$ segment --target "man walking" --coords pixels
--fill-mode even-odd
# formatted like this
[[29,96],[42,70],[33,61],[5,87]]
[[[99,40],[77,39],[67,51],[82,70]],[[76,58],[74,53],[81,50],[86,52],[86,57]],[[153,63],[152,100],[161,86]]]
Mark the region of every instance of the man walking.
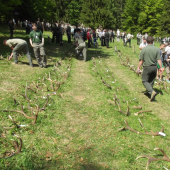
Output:
[[33,48],[35,56],[36,59],[38,64],[41,68],[44,67],[45,69],[47,61],[46,60],[46,55],[44,49],[44,38],[42,32],[37,29],[37,25],[34,23],[32,29],[33,27],[33,29],[32,33],[31,31],[29,35],[30,41],[30,43]]
[[4,40],[3,44],[9,46],[12,50],[11,57],[10,55],[9,60],[11,60],[13,56],[14,60],[14,64],[18,64],[18,58],[17,53],[21,51],[25,52],[23,53],[26,54],[28,60],[31,67],[33,67],[32,61],[31,58],[29,51],[27,42],[25,40],[19,39],[7,39],[9,40]]
[[140,58],[137,70],[138,74],[140,72],[140,68],[143,63],[143,71],[142,78],[142,82],[146,89],[148,94],[152,96],[151,97],[150,101],[153,101],[157,93],[153,90],[154,81],[156,77],[157,71],[157,61],[160,66],[160,74],[163,71],[162,66],[161,58],[159,49],[153,45],[153,42],[154,40],[152,36],[148,36],[147,39],[147,43],[148,45],[143,49],[142,50],[140,54]]
[[80,53],[84,53],[83,54],[84,61],[86,61],[86,52],[87,54],[86,50],[87,52],[86,48],[86,44],[80,34],[81,34],[81,30],[79,29],[77,29],[77,37],[76,35],[75,40],[76,46],[77,46],[75,50],[76,50],[76,54],[79,55]]

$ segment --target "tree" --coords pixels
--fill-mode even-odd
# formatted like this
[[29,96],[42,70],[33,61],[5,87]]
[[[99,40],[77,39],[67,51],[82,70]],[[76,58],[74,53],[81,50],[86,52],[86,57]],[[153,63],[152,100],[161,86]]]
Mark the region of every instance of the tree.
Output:
[[66,17],[69,23],[73,25],[78,25],[81,11],[82,9],[82,0],[73,0],[68,4],[67,8],[68,8],[66,12]]
[[15,8],[15,12],[16,11],[19,13],[18,18],[21,20],[29,20],[35,22],[39,18],[47,20],[51,20],[55,18],[54,17],[55,1],[53,0],[40,0],[42,1],[36,0],[28,0],[26,1],[22,0],[22,4]]
[[126,0],[126,5],[125,7],[122,15],[123,19],[122,26],[123,30],[126,30],[128,32],[135,33],[139,31],[140,29],[138,25],[138,21],[140,10],[140,8],[141,0]]
[[0,15],[1,17],[4,16],[9,19],[11,19],[14,15],[15,17],[15,12],[13,10],[14,8],[21,4],[21,0],[7,0],[3,1],[5,0],[0,0]]
[[169,0],[165,0],[164,3],[162,10],[162,14],[159,21],[158,22],[158,33],[156,33],[160,36],[166,36],[164,35],[169,36],[170,36],[170,26],[169,17],[166,16],[170,16],[170,2]]
[[138,24],[141,32],[144,33],[146,32],[150,34],[150,35],[154,35],[158,32],[159,28],[158,21],[161,19],[162,9],[164,5],[163,2],[163,0],[156,0],[158,1],[152,0],[142,0],[141,2],[141,6],[139,15],[138,20]]
[[116,28],[121,29],[122,29],[122,15],[124,8],[126,5],[125,4],[125,0],[113,0],[115,11],[113,14],[116,19]]
[[108,9],[108,4],[110,4],[110,0],[85,0],[82,6],[82,10],[80,16],[80,21],[84,24],[91,27],[92,29],[96,29],[97,28],[101,25],[104,28],[112,28],[114,25],[114,19],[113,15]]

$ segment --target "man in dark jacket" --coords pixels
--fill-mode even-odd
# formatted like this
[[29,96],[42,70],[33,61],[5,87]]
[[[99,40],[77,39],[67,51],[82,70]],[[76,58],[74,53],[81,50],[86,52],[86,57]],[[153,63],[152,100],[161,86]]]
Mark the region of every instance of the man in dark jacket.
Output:
[[71,43],[71,28],[68,24],[66,31],[68,39],[68,43]]
[[56,37],[56,44],[57,42],[57,35],[58,29],[55,23],[54,26],[52,29],[53,36],[52,41],[54,44],[54,40]]
[[106,28],[105,36],[106,48],[109,48],[109,43],[110,35],[107,29]]
[[13,20],[10,20],[8,25],[10,30],[10,37],[13,38],[13,35],[14,25],[12,21]]

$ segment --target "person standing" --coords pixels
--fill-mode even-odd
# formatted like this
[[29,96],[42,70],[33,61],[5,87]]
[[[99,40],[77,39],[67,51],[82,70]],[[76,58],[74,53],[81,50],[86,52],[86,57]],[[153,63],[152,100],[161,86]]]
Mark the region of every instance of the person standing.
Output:
[[54,43],[54,39],[56,38],[56,44],[57,42],[57,34],[58,30],[56,24],[54,24],[54,27],[52,29],[53,38],[52,39],[52,43]]
[[117,29],[117,42],[121,41],[120,40],[120,31],[121,30]]
[[162,80],[162,75],[164,70],[163,59],[163,55],[162,51],[165,47],[165,44],[161,44],[159,50],[160,50],[160,54],[162,63],[162,72],[160,72],[160,66],[157,62],[157,79],[159,79],[159,73],[160,75],[160,80]]
[[143,41],[140,45],[139,47],[140,51],[147,46],[147,41],[143,36]]
[[138,33],[136,37],[137,37],[137,45],[140,45],[140,36],[139,38],[140,33]]
[[91,48],[91,39],[90,28],[87,33],[88,46],[88,48]]
[[169,82],[170,68],[170,42],[169,42],[165,49],[165,54],[166,52],[165,56],[165,60],[164,58],[165,62],[165,67],[166,68],[167,80],[166,78],[167,82]]
[[148,35],[146,32],[144,36],[145,38],[146,39],[147,39]]
[[123,38],[123,45],[125,46],[127,40],[127,36],[125,31]]
[[125,44],[126,47],[127,45],[127,43],[129,43],[129,47],[131,47],[131,40],[132,36],[129,32],[127,35],[127,40]]
[[79,29],[78,28],[76,34],[77,32],[77,36],[75,38],[75,43],[77,47],[75,49],[77,55],[81,53],[83,54],[84,61],[86,61],[87,57],[86,59],[87,55],[86,57],[87,50],[86,49],[86,44],[80,34],[81,34],[81,30]]
[[109,48],[109,41],[110,35],[107,29],[106,28],[105,36],[106,48]]
[[13,20],[10,20],[8,25],[10,30],[10,37],[13,38],[13,35],[14,25],[12,21]]
[[152,96],[151,97],[150,101],[153,101],[157,93],[156,93],[153,88],[155,77],[156,79],[157,69],[157,61],[160,66],[160,74],[163,71],[162,66],[162,65],[159,48],[155,47],[153,44],[154,39],[153,38],[152,36],[148,36],[147,39],[147,43],[148,45],[143,49],[142,50],[140,54],[140,58],[137,70],[138,73],[142,72],[140,70],[141,65],[143,65],[143,71],[142,78],[142,82],[146,89],[148,94]]
[[60,46],[63,46],[63,38],[62,40],[63,34],[63,28],[62,28],[60,23],[58,27],[59,31],[59,36]]
[[33,31],[31,33],[30,31],[29,37],[30,43],[33,48],[35,56],[36,59],[39,66],[39,67],[43,68],[42,67],[46,68],[47,60],[46,61],[46,56],[44,48],[44,39],[43,35],[41,31],[37,29],[37,24],[34,23],[32,29],[33,27]]
[[96,46],[97,40],[97,35],[94,29],[93,31],[93,40],[94,46]]
[[114,42],[114,40],[113,36],[114,36],[113,30],[110,30],[110,42]]
[[101,42],[101,46],[105,46],[105,30],[103,30],[102,33]]
[[68,24],[66,31],[68,39],[68,43],[71,43],[71,28]]
[[14,60],[14,64],[18,64],[18,58],[17,53],[21,51],[25,52],[23,53],[26,54],[28,60],[31,67],[33,67],[33,65],[31,57],[29,52],[28,45],[26,41],[21,39],[7,39],[9,40],[4,40],[3,43],[4,45],[9,46],[12,50],[11,57],[10,55],[9,60],[11,60],[13,56]]

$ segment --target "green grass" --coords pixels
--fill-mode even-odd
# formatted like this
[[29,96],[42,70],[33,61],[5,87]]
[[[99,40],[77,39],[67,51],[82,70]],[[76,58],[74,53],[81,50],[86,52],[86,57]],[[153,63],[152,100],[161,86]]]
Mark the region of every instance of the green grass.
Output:
[[[15,133],[22,138],[23,142],[22,152],[8,159],[0,159],[0,168],[5,170],[16,169],[16,170],[23,169],[51,169],[64,169],[73,170],[77,169],[86,170],[104,170],[145,169],[147,161],[147,159],[135,159],[141,155],[146,155],[154,157],[162,157],[159,151],[153,151],[157,147],[163,149],[170,156],[169,141],[169,114],[168,116],[169,107],[168,103],[169,95],[162,89],[163,95],[158,95],[156,102],[150,103],[148,98],[141,93],[144,89],[140,77],[138,77],[128,68],[120,64],[118,53],[114,53],[114,44],[122,52],[122,56],[128,55],[131,59],[132,63],[137,66],[138,61],[139,51],[136,45],[136,52],[134,55],[131,48],[124,48],[121,42],[111,43],[109,49],[99,46],[99,49],[94,48],[88,49],[88,60],[86,63],[70,57],[74,55],[73,45],[66,42],[67,38],[64,35],[64,46],[61,47],[57,44],[48,44],[47,35],[51,36],[51,32],[45,32],[45,46],[48,62],[48,69],[41,69],[37,67],[30,68],[25,56],[21,58],[18,66],[11,65],[12,61],[7,61],[6,57],[10,52],[10,48],[3,46],[0,50],[0,55],[4,55],[4,60],[0,60],[0,105],[1,109],[16,110],[20,109],[19,105],[14,103],[14,98],[25,106],[24,110],[27,115],[31,115],[27,101],[19,93],[25,94],[24,88],[26,83],[36,90],[33,82],[39,82],[40,90],[36,93],[29,91],[27,92],[28,96],[32,101],[30,104],[35,111],[38,98],[41,109],[46,101],[43,97],[50,93],[50,100],[44,111],[40,111],[35,125],[30,125],[24,128],[6,130],[2,127],[14,126],[8,117],[9,113],[17,123],[26,125],[30,124],[33,120],[27,119],[18,113],[12,113],[0,112],[1,123],[0,126],[0,154],[6,151],[10,151],[13,148],[10,139],[17,139],[11,134]],[[145,132],[138,121],[139,117],[148,132],[156,132],[161,130],[161,122],[165,128],[166,137],[157,136],[153,137],[148,135],[139,135],[128,130],[119,132],[117,130],[125,126],[124,120],[128,120],[129,126],[141,132]],[[50,71],[52,80],[65,83],[61,85],[56,95],[52,95],[51,83],[47,79]],[[131,115],[127,116],[118,111],[118,106],[114,105],[114,95],[116,94],[120,101],[122,110],[126,112],[128,100]],[[164,167],[170,168],[169,162],[157,162],[152,162],[149,166],[150,169],[160,169]],[[152,110],[152,113],[144,113],[144,115],[134,116],[139,110],[131,108],[141,105],[144,110]],[[0,37],[1,43],[9,34],[4,26],[0,30]],[[27,35],[20,30],[16,30],[13,37],[20,37],[28,41]],[[44,83],[48,86],[49,91],[45,92],[46,88],[41,83],[43,76],[45,79]],[[106,83],[111,86],[111,90],[101,82],[101,76]],[[61,63],[60,67],[54,67],[56,62]],[[30,48],[34,63],[36,64],[31,47]],[[64,81],[64,74],[68,73],[68,78]],[[132,45],[136,44],[136,40],[132,40]],[[70,70],[67,69],[70,65]]]

